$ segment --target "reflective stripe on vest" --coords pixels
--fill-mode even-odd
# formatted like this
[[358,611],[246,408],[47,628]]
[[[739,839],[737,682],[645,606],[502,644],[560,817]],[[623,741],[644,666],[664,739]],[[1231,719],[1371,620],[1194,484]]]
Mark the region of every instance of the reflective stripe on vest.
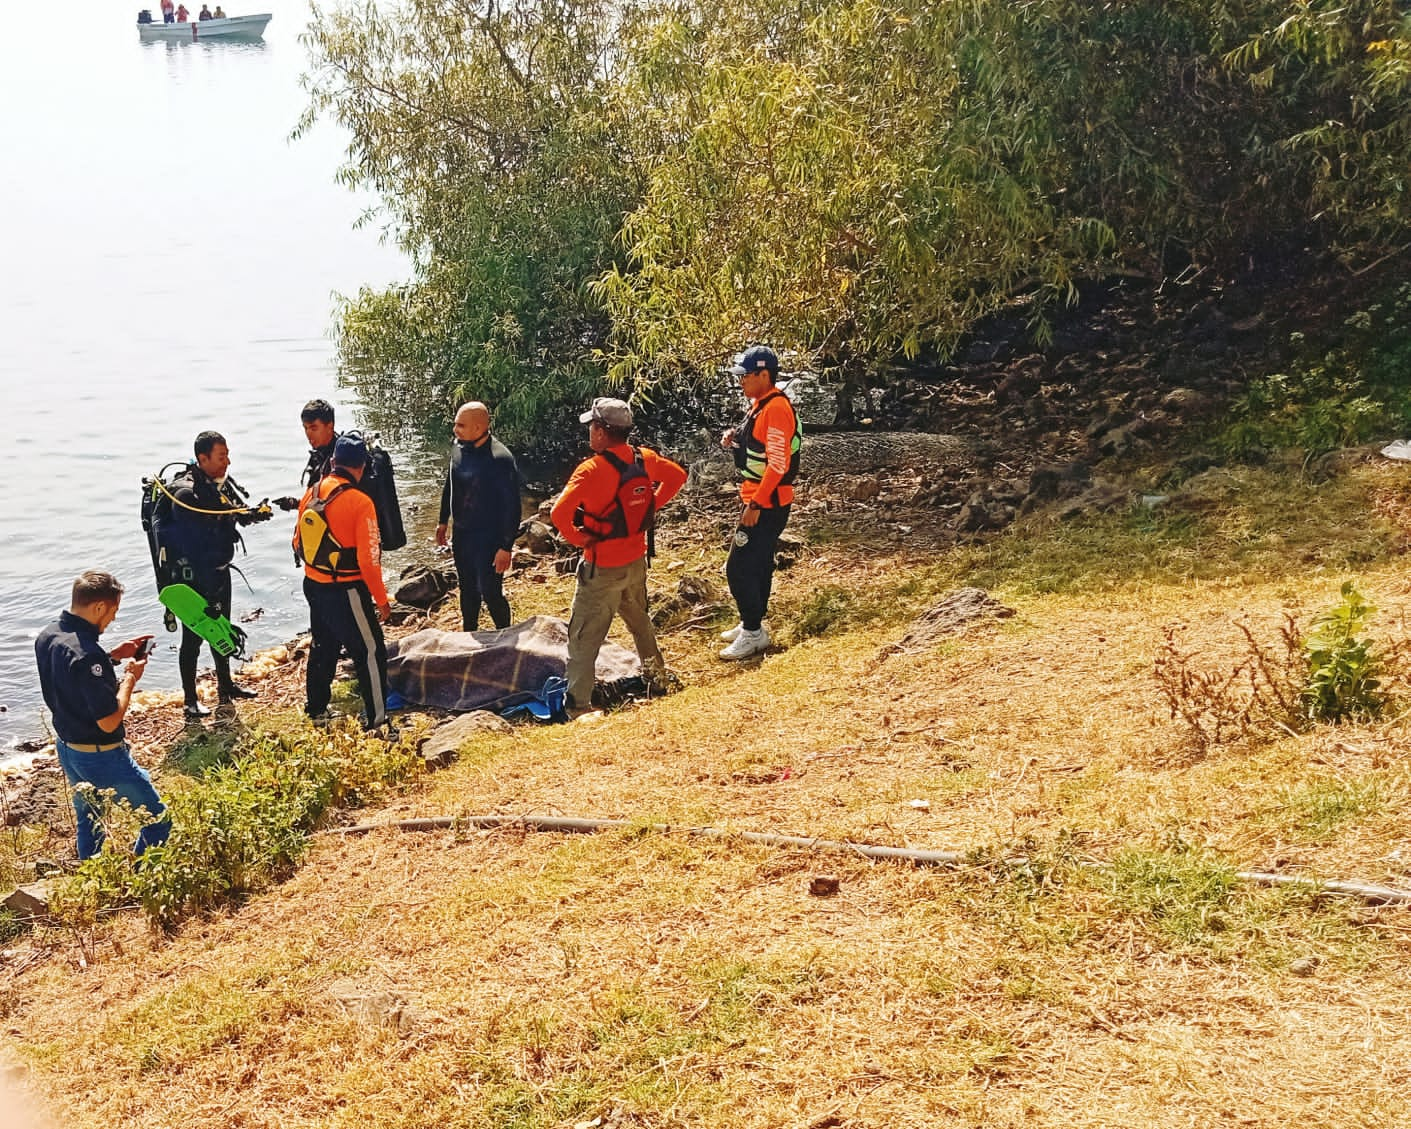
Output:
[[735,457],[736,465],[746,480],[756,482],[761,481],[767,468],[768,459],[765,439],[756,434],[756,424],[764,406],[777,397],[783,398],[794,418],[793,436],[791,442],[789,467],[780,479],[779,485],[792,485],[798,476],[801,453],[801,441],[796,414],[792,404],[782,392],[776,390],[760,400],[747,416],[740,430],[744,435],[744,442],[736,448]]

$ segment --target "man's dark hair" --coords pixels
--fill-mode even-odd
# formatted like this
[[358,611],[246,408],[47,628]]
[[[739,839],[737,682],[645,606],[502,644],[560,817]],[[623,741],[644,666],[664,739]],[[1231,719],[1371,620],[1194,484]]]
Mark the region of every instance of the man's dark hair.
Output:
[[211,430],[200,432],[193,443],[195,456],[209,456],[216,445],[228,446],[227,441],[221,433]]
[[300,413],[301,422],[306,424],[310,422],[323,422],[331,424],[335,422],[334,408],[326,399],[316,398],[307,402]]
[[125,588],[111,573],[97,570],[89,570],[82,573],[74,582],[72,590],[71,606],[77,608],[91,606],[101,601],[114,601],[119,599]]
[[608,436],[613,445],[620,445],[627,442],[628,437],[630,433],[631,428],[620,428],[611,426],[599,420],[597,423]]

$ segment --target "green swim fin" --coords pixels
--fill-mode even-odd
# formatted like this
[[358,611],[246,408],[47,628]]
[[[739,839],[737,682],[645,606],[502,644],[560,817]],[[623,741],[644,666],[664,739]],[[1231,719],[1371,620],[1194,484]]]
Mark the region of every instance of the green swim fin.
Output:
[[186,626],[209,643],[216,654],[223,656],[243,657],[246,638],[245,632],[231,622],[194,589],[185,584],[173,584],[160,589],[159,601]]

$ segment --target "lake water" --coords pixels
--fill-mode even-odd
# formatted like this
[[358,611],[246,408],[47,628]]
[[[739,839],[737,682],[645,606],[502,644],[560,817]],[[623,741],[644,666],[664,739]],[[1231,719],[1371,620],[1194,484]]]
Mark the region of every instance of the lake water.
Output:
[[[333,181],[347,139],[328,124],[296,142],[287,139],[306,101],[298,81],[307,61],[297,38],[309,15],[303,1],[280,3],[262,43],[142,42],[135,28],[137,4],[78,0],[64,6],[62,37],[12,33],[0,38],[0,102],[4,107],[0,179],[0,382],[9,429],[0,453],[0,749],[43,732],[31,640],[67,603],[71,580],[87,566],[114,570],[129,590],[108,640],[156,630],[161,646],[148,668],[143,688],[178,686],[173,635],[164,634],[138,511],[141,478],[169,461],[189,459],[194,435],[211,427],[229,438],[233,476],[257,498],[294,493],[307,450],[297,414],[304,401],[322,395],[339,406],[339,427],[357,423],[352,394],[338,388],[331,338],[333,294],[393,281],[407,273],[401,257],[353,221],[369,204]],[[246,530],[248,556],[236,558],[254,591],[235,578],[235,615],[264,608],[246,627],[256,648],[287,639],[306,626],[307,612],[288,547],[293,516],[276,513],[275,520]],[[404,495],[416,495],[438,471],[439,455],[393,447]],[[435,515],[407,516],[423,542]]]

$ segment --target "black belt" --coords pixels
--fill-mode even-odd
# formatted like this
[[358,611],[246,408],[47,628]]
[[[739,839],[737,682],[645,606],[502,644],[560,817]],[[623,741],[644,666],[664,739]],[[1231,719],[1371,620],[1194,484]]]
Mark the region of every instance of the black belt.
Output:
[[99,753],[118,750],[126,745],[125,741],[108,744],[87,744],[64,741],[63,743],[71,750],[83,753]]

